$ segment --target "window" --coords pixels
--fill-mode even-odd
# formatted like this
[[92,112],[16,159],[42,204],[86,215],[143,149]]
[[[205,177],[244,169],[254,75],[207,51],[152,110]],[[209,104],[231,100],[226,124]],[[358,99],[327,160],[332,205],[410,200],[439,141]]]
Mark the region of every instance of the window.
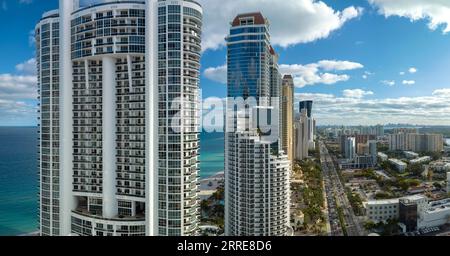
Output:
[[181,7],[178,5],[169,5],[168,7],[168,11],[169,15],[171,13],[177,13],[177,14],[181,13]]

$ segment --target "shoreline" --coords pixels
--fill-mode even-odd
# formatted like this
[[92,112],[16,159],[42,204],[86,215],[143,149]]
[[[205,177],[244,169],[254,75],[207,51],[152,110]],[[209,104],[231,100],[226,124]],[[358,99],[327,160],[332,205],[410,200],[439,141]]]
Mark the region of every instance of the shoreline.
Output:
[[224,171],[221,171],[207,178],[201,179],[200,182],[200,191],[199,195],[201,200],[205,200],[207,199],[215,193],[221,184],[222,183],[223,183],[225,179],[225,175]]
[[222,170],[222,171],[217,172],[214,174],[210,176],[203,178],[200,179],[200,181],[210,180],[223,179],[225,174],[225,171]]
[[16,235],[21,237],[34,236],[39,236],[39,230],[35,231],[22,234]]

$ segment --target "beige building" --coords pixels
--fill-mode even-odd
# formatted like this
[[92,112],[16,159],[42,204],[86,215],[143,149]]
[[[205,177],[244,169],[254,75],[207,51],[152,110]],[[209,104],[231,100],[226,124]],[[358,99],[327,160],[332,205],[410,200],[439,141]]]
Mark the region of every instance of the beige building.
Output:
[[283,79],[282,86],[282,125],[283,129],[282,134],[282,143],[284,152],[288,155],[288,159],[293,163],[294,159],[294,102],[294,84],[293,79],[291,75],[285,75]]
[[366,143],[358,143],[357,146],[357,154],[360,155],[365,155],[369,154],[369,145]]
[[428,134],[406,133],[398,133],[389,135],[389,150],[401,150],[419,152],[438,152],[443,151],[444,141],[442,134]]

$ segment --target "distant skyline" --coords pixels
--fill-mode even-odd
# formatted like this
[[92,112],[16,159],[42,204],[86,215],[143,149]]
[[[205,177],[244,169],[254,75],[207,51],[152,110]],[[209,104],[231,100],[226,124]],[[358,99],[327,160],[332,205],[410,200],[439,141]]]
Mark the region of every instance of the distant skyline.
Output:
[[[404,123],[434,125],[450,125],[450,76],[447,71],[450,64],[450,2],[446,3],[441,0],[359,0],[341,1],[325,0],[321,1],[307,0],[226,0],[200,0],[204,8],[205,16],[204,24],[202,68],[202,81],[203,97],[226,97],[226,51],[224,41],[230,21],[239,12],[260,11],[270,19],[272,38],[276,51],[280,56],[281,72],[294,74],[296,89],[296,101],[311,99],[315,101],[313,113],[319,125],[370,125],[390,123]],[[0,61],[0,126],[35,126],[37,122],[37,94],[35,70],[33,31],[43,12],[57,8],[58,0],[0,0],[0,33],[4,36],[0,43],[2,54]]]

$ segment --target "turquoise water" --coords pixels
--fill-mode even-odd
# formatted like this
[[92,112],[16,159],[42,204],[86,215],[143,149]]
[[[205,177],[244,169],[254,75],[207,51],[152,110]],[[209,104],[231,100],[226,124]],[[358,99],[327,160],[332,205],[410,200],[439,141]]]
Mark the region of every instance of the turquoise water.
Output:
[[201,165],[201,170],[200,174],[202,178],[208,177],[213,175],[220,171],[224,170],[224,133],[202,133],[200,137],[200,149],[201,153],[200,157]]
[[37,132],[36,128],[0,128],[0,235],[16,235],[31,232],[37,230],[37,137]]
[[[0,127],[0,236],[5,235],[17,235],[37,231],[37,128],[14,128]],[[211,176],[224,169],[224,141],[222,133],[203,133],[201,136],[201,178]]]

